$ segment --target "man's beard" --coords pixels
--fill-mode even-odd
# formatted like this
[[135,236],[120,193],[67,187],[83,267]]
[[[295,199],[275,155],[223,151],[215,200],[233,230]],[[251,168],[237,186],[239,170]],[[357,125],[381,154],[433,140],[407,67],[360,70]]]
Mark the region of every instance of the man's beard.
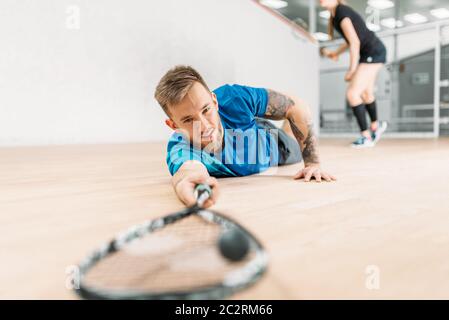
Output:
[[223,130],[224,132],[222,125],[220,125],[216,130],[218,131],[216,139],[215,139],[208,143],[203,146],[202,145],[202,150],[209,153],[213,153],[217,154],[221,152],[221,151],[224,146],[224,137]]

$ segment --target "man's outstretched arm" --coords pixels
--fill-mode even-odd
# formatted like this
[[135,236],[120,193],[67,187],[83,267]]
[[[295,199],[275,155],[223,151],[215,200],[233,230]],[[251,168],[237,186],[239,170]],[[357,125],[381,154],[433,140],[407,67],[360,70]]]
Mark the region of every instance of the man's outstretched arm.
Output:
[[195,187],[199,184],[206,184],[211,186],[213,192],[211,197],[204,203],[203,207],[207,208],[213,205],[217,200],[219,193],[218,180],[210,176],[205,166],[200,161],[190,160],[183,163],[176,173],[172,176],[172,184],[176,194],[180,200],[187,206],[195,205],[196,201],[194,194]]
[[313,176],[319,182],[322,178],[327,181],[336,180],[335,177],[321,170],[318,149],[318,144],[317,139],[313,132],[313,124],[310,110],[306,104],[296,97],[280,93],[273,90],[267,90],[269,98],[266,112],[264,117],[268,119],[277,120],[288,120],[292,131],[299,144],[304,162],[305,168],[296,174],[295,179],[300,179],[304,177],[305,181],[309,181]]

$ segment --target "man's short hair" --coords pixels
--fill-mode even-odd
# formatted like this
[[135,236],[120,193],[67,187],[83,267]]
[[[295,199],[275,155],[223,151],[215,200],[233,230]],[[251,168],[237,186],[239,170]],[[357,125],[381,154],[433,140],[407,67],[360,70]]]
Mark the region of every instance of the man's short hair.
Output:
[[189,66],[178,65],[168,71],[161,79],[156,89],[154,96],[166,114],[170,117],[168,108],[181,102],[187,94],[195,82],[199,82],[209,91],[210,91],[204,80],[196,70]]

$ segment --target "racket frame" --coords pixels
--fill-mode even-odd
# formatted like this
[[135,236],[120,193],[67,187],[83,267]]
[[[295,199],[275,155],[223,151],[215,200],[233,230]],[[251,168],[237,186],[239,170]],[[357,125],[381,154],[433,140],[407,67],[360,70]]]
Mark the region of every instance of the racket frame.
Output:
[[[73,289],[83,299],[106,300],[183,300],[190,299],[194,300],[207,299],[222,299],[253,284],[265,273],[268,263],[268,257],[262,245],[250,232],[233,220],[215,211],[203,209],[198,205],[188,208],[176,213],[152,220],[147,221],[139,225],[134,226],[119,235],[93,252],[82,261],[79,265],[79,286]],[[158,230],[168,225],[194,214],[199,216],[209,222],[215,223],[226,228],[237,228],[245,234],[255,255],[253,259],[243,267],[235,270],[226,275],[222,282],[211,286],[198,287],[191,291],[180,291],[158,292],[114,290],[109,290],[96,288],[86,285],[83,280],[84,277],[91,268],[104,258],[118,251],[125,245],[137,239],[141,238]]]

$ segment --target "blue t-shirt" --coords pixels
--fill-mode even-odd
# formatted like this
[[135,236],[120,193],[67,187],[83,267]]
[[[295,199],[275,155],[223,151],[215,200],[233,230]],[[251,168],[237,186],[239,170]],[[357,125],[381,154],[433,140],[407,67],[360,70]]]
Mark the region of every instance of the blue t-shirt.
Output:
[[266,89],[235,85],[224,85],[215,90],[219,107],[218,111],[224,131],[224,149],[213,154],[194,148],[188,140],[180,133],[174,133],[169,140],[167,150],[167,164],[170,172],[173,176],[186,160],[196,160],[202,162],[206,167],[210,175],[216,177],[228,177],[245,176],[262,172],[272,166],[278,165],[278,150],[277,141],[269,131],[258,127],[254,117],[261,117],[265,116],[268,100],[268,94]]

